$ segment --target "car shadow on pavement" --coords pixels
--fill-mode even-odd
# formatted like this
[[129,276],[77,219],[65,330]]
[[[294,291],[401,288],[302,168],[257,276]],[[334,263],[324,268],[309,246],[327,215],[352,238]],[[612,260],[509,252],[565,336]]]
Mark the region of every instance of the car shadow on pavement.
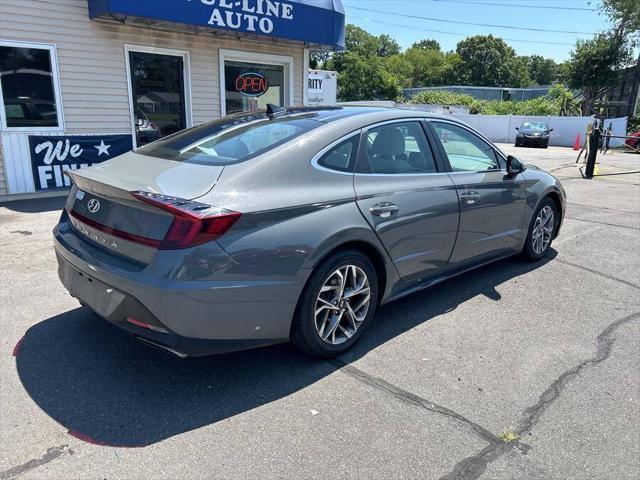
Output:
[[[313,384],[337,370],[335,364],[319,359],[309,358],[289,345],[285,345],[204,358],[182,360],[146,346],[82,307],[39,322],[28,330],[16,353],[17,371],[25,389],[41,409],[76,437],[95,444],[122,447],[143,447],[182,433],[214,423],[280,399]],[[495,301],[501,300],[496,286],[540,267],[556,256],[551,250],[542,262],[528,263],[515,259],[505,260],[469,273],[381,308],[367,333],[353,349],[342,356],[342,362],[353,362],[374,348],[437,316],[450,311],[473,297],[484,295]]]
[[67,200],[67,196],[59,196],[57,197],[52,197],[12,201],[0,203],[0,206],[9,210],[21,213],[35,213],[57,211],[61,212],[64,207]]

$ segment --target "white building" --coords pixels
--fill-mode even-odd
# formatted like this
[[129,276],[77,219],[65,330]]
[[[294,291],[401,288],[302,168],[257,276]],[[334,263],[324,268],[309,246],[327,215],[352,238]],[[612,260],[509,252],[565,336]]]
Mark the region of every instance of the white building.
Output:
[[344,13],[339,0],[135,0],[0,0],[0,123],[2,146],[0,157],[0,201],[24,196],[60,194],[65,182],[62,171],[98,162],[170,133],[235,112],[262,108],[268,103],[298,105],[305,103],[310,48],[341,49],[344,42]]

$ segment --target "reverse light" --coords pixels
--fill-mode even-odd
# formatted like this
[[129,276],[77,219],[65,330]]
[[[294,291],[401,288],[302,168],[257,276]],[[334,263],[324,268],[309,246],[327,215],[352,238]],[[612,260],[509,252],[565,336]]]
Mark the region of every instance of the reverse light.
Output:
[[240,213],[222,208],[212,206],[202,203],[159,194],[140,191],[130,192],[134,197],[143,202],[168,212],[174,216],[173,222],[158,248],[167,250],[188,248],[218,239],[231,228],[240,217]]

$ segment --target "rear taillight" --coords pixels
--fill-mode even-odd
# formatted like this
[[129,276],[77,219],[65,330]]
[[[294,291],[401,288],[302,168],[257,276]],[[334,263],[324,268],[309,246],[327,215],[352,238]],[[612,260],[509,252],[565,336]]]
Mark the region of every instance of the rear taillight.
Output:
[[146,203],[171,213],[175,217],[163,240],[160,242],[159,249],[177,249],[188,248],[215,240],[227,232],[240,217],[240,213],[222,208],[212,206],[202,203],[163,195],[140,191],[130,193],[136,198]]

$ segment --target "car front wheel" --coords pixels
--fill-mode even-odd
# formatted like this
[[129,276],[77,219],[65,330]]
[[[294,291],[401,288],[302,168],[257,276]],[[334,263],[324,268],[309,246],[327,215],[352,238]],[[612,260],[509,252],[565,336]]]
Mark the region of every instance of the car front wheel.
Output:
[[555,235],[558,219],[557,207],[555,203],[551,198],[547,197],[542,202],[533,216],[527,235],[527,239],[523,251],[524,257],[532,261],[536,261],[542,258],[550,247]]
[[313,273],[307,284],[297,307],[291,334],[291,339],[295,346],[307,353],[316,356],[330,357],[344,352],[357,342],[371,322],[377,305],[378,291],[377,275],[371,261],[359,251],[346,251],[337,254],[324,261]]

